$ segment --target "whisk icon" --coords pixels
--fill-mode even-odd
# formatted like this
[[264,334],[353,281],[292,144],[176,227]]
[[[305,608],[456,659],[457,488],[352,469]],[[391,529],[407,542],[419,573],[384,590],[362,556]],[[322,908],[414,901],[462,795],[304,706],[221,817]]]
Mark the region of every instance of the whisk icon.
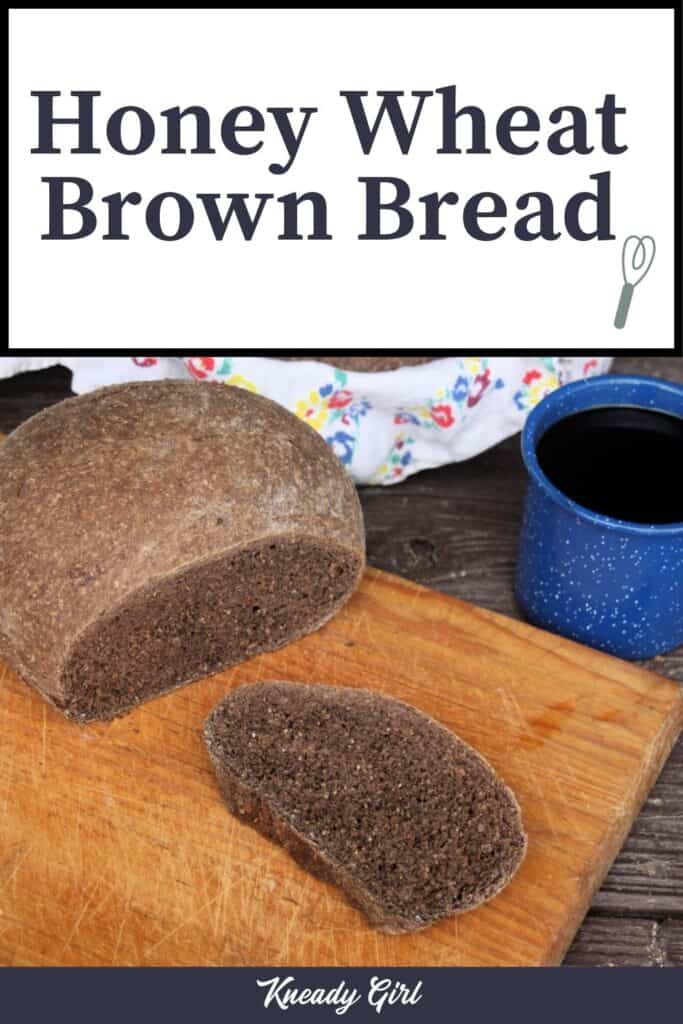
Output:
[[635,286],[641,282],[648,272],[654,259],[656,248],[654,238],[650,236],[638,236],[632,235],[625,239],[622,250],[622,272],[624,284],[622,288],[614,321],[614,328],[621,329],[625,326]]

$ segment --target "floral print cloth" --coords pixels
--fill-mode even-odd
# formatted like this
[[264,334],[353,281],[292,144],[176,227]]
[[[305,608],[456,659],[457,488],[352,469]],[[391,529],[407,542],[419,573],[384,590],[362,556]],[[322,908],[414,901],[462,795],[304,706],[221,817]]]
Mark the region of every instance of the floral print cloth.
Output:
[[32,358],[2,357],[0,377],[60,362],[73,370],[73,389],[80,393],[109,383],[169,377],[192,378],[241,387],[276,400],[319,432],[359,484],[395,484],[420,470],[470,458],[520,430],[529,411],[549,392],[574,379],[608,372],[611,359],[586,356],[560,357],[445,357],[426,364],[380,373],[346,372],[316,360],[293,362],[244,356]]

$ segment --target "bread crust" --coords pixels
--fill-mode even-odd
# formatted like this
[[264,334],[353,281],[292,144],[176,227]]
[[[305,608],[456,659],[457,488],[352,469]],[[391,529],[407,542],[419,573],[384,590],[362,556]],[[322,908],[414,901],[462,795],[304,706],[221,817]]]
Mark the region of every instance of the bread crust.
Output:
[[396,370],[405,367],[413,367],[431,362],[440,357],[399,355],[399,356],[384,355],[374,356],[349,356],[327,355],[323,353],[308,356],[286,357],[279,357],[289,361],[315,360],[346,371],[357,372],[384,372]]

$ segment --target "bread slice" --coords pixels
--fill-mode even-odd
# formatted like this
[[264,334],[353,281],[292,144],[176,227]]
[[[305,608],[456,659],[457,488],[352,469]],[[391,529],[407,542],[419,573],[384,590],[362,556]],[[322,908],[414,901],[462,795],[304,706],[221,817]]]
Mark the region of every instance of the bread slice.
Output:
[[516,798],[482,757],[449,730],[412,706],[368,690],[269,681],[239,687],[211,712],[203,733],[225,802],[233,813],[285,847],[300,864],[322,878],[339,886],[375,928],[392,933],[416,931],[439,919],[471,909],[496,895],[512,878],[524,856],[527,843]]
[[267,650],[273,650],[321,626],[344,604],[360,580],[365,560],[362,512],[352,481],[328,445],[315,430],[276,403],[236,387],[192,381],[169,380],[114,386],[64,401],[27,420],[0,447],[0,656],[66,715],[80,721],[111,718],[149,698]]

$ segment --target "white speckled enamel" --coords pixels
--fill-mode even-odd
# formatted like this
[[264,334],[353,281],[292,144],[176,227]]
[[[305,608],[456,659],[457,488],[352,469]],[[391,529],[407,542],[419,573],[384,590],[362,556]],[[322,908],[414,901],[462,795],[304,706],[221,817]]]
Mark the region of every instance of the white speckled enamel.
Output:
[[[522,445],[530,480],[524,511],[517,574],[517,596],[528,617],[538,625],[603,650],[631,659],[649,657],[683,644],[683,523],[650,526],[627,522],[599,515],[579,506],[553,487],[541,470],[534,454],[539,437],[556,421],[582,410],[610,404],[654,409],[683,417],[683,386],[648,378],[614,376],[576,382],[545,398],[526,422]],[[671,466],[670,478],[661,484],[674,488],[683,485],[683,465]]]

